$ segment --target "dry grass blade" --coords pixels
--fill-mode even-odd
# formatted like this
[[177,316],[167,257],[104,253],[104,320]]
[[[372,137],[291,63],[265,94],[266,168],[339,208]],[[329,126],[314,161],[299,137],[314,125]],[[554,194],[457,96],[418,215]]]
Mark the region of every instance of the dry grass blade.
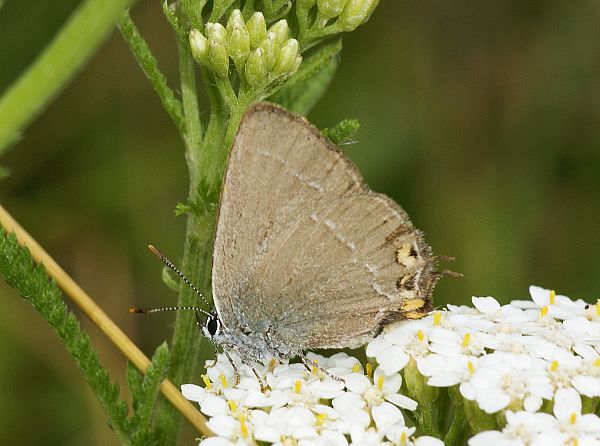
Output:
[[[145,373],[150,361],[144,354],[106,314],[94,301],[46,252],[14,219],[0,204],[0,223],[6,232],[14,232],[20,244],[28,248],[36,262],[43,264],[48,274],[52,277],[67,296],[76,304],[123,353],[141,372]],[[194,427],[201,433],[205,435],[213,435],[206,425],[206,420],[198,410],[188,401],[184,398],[172,382],[165,379],[161,385],[161,392]]]

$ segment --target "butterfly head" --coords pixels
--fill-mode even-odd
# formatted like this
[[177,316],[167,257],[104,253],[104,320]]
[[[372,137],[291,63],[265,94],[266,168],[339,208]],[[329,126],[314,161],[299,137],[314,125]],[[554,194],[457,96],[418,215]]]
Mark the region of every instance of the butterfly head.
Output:
[[223,326],[221,321],[218,316],[216,312],[211,312],[206,318],[201,328],[203,333],[209,340],[214,341],[220,334]]

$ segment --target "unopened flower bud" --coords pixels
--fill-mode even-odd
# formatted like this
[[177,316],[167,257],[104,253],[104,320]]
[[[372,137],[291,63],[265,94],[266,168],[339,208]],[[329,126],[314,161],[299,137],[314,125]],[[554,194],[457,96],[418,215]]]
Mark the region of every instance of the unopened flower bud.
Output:
[[246,27],[248,31],[250,40],[251,48],[255,48],[259,46],[261,42],[265,39],[267,31],[266,30],[266,23],[263,14],[259,12],[255,12],[246,23]]
[[214,40],[223,45],[226,45],[227,39],[227,33],[225,27],[219,23],[207,23],[205,29],[207,38],[210,41]]
[[252,86],[257,86],[264,82],[267,74],[267,70],[266,65],[264,59],[264,53],[263,49],[259,47],[252,52],[248,58],[246,62],[245,69],[245,76],[248,83]]
[[231,13],[228,19],[226,29],[229,34],[233,28],[237,26],[244,26],[245,28],[245,23],[242,15],[240,9],[236,9],[231,12]]
[[199,30],[195,29],[191,29],[189,36],[190,49],[195,60],[199,63],[205,66],[209,65],[209,59],[208,55],[209,51],[209,45],[208,40]]
[[280,49],[279,55],[272,72],[272,76],[276,78],[280,76],[286,77],[291,74],[296,62],[298,55],[299,45],[297,39],[288,39],[285,45]]
[[261,42],[260,47],[263,51],[263,57],[264,61],[267,71],[271,71],[277,59],[279,50],[274,32],[269,31],[265,39]]
[[229,66],[229,57],[226,49],[224,45],[218,41],[213,39],[209,41],[209,64],[212,69],[218,76],[223,77],[228,76]]
[[228,46],[228,51],[230,56],[234,61],[237,64],[245,62],[250,52],[250,41],[247,30],[244,28],[239,27],[235,27],[232,31],[229,37]]
[[343,10],[339,16],[338,21],[343,30],[347,32],[352,31],[362,24],[366,22],[377,5],[380,0],[348,0]]
[[338,16],[342,11],[348,0],[317,0],[318,8],[318,12],[321,17],[325,19],[330,19]]
[[240,11],[236,9],[232,13],[229,18],[226,29],[228,41],[227,44],[227,48],[229,55],[234,61],[237,64],[244,63],[250,52],[250,38]]
[[277,22],[270,27],[269,31],[273,33],[275,38],[276,48],[278,50],[285,44],[289,37],[289,29],[288,24],[286,20],[282,19]]

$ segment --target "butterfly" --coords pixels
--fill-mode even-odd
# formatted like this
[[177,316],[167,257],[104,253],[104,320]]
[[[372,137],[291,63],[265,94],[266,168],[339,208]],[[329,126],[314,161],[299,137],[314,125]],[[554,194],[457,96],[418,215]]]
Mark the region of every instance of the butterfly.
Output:
[[[259,103],[249,108],[243,117],[231,149],[223,182],[214,244],[212,274],[212,291],[215,309],[209,313],[192,306],[207,315],[201,329],[210,341],[227,352],[235,351],[245,362],[257,361],[263,363],[304,356],[304,352],[314,349],[356,347],[377,336],[388,325],[405,319],[419,319],[432,309],[431,293],[441,275],[455,273],[437,270],[437,261],[451,259],[433,255],[421,232],[413,226],[406,212],[388,196],[370,190],[352,162],[305,119],[270,103]],[[164,262],[184,277],[161,253],[154,251]]]

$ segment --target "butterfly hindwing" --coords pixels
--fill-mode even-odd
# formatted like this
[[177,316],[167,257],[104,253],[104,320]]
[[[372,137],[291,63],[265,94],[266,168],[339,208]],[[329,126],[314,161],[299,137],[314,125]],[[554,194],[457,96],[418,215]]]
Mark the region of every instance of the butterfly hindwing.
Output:
[[349,159],[304,119],[270,104],[257,104],[244,117],[232,148],[223,186],[213,262],[213,294],[218,312],[225,326],[241,326],[253,331],[268,333],[278,341],[297,350],[331,347],[344,347],[363,343],[380,331],[383,324],[404,317],[420,317],[429,306],[429,297],[436,280],[432,253],[401,207],[386,196],[370,191]]

